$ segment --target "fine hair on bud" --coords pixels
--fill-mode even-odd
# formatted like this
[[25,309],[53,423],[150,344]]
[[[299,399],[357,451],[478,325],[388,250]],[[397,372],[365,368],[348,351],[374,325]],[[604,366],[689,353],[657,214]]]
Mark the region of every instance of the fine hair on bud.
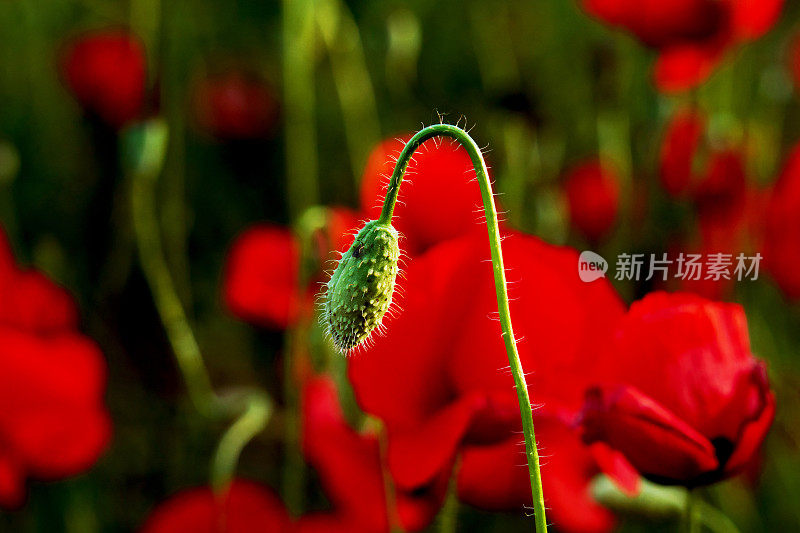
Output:
[[346,354],[364,342],[380,324],[391,303],[398,270],[398,262],[400,254],[397,231],[389,224],[374,220],[367,223],[359,232],[350,248],[341,258],[327,285],[324,315],[329,333],[337,349]]

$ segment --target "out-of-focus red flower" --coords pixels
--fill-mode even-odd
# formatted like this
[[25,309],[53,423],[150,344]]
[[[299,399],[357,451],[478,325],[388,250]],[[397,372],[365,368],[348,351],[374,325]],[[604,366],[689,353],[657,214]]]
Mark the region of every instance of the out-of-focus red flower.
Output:
[[299,244],[290,230],[277,225],[261,224],[249,228],[236,239],[228,254],[225,268],[223,294],[226,305],[234,315],[243,320],[271,328],[286,329],[298,318],[301,309],[299,281],[300,255]]
[[[660,175],[662,186],[672,197],[685,196],[692,204],[696,217],[696,232],[685,237],[673,251],[673,262],[677,259],[679,251],[688,254],[702,254],[704,264],[712,254],[723,254],[731,257],[730,279],[706,279],[706,272],[702,273],[700,279],[681,279],[680,288],[713,299],[724,299],[731,291],[734,284],[736,259],[740,253],[751,253],[753,237],[757,234],[763,205],[763,192],[748,184],[744,151],[738,146],[712,148],[707,146],[705,140],[706,118],[696,110],[689,109],[676,112],[668,125],[661,148]],[[699,165],[694,162],[701,150],[707,151],[705,165]]]
[[[300,287],[300,244],[294,234],[287,228],[273,224],[264,223],[252,226],[237,237],[229,250],[223,276],[223,299],[229,310],[237,317],[245,321],[268,328],[286,329],[312,309],[313,298],[319,287],[315,282],[304,288]],[[345,251],[353,239],[352,233],[356,228],[358,219],[355,213],[345,208],[329,208],[327,212],[326,228],[319,236],[317,251],[322,262],[328,261],[330,252]],[[318,279],[312,276],[312,282]]]
[[[304,386],[303,401],[303,449],[309,463],[316,469],[326,493],[333,504],[333,512],[302,517],[300,531],[326,531],[376,533],[390,531],[390,525],[378,434],[370,433],[358,433],[348,425],[341,410],[333,380],[326,377],[315,377]],[[413,493],[399,487],[395,494],[395,507],[399,523],[405,531],[419,531],[431,523],[443,501],[450,473],[443,471],[428,485]]]
[[774,418],[775,400],[768,383],[764,365],[751,354],[745,314],[739,305],[717,303],[689,294],[657,292],[633,304],[599,358],[613,370],[588,393],[582,416],[583,436],[587,443],[602,442],[622,453],[643,475],[661,483],[695,486],[714,482],[742,471],[761,444]]
[[705,117],[693,110],[684,110],[678,112],[672,117],[664,135],[660,156],[660,180],[665,190],[672,196],[677,197],[687,192],[693,183],[693,161],[702,137],[705,132]]
[[256,77],[236,71],[222,75],[209,77],[199,83],[195,91],[195,110],[199,124],[216,137],[227,140],[260,138],[268,134],[274,125],[277,118],[278,106],[275,94],[265,83]]
[[616,220],[619,204],[619,178],[616,171],[609,162],[598,159],[592,159],[570,169],[566,175],[565,188],[572,225],[591,242],[596,242],[607,235],[612,228]]
[[766,210],[766,223],[763,242],[764,265],[788,298],[795,300],[800,299],[800,250],[800,144],[798,144],[788,157],[781,174],[771,193]]
[[[410,261],[396,317],[386,319],[386,336],[376,338],[372,348],[349,359],[349,375],[360,407],[383,420],[387,426],[389,466],[398,487],[407,491],[427,486],[443,471],[449,471],[457,454],[462,457],[457,486],[461,500],[485,509],[514,509],[530,502],[530,488],[520,428],[520,415],[498,322],[490,319],[497,306],[487,238],[481,229],[440,244]],[[505,263],[509,270],[512,317],[533,402],[543,406],[534,412],[538,439],[548,457],[543,473],[549,516],[565,531],[593,531],[609,529],[613,517],[591,499],[586,484],[596,469],[589,452],[569,430],[566,422],[581,406],[584,389],[603,368],[595,365],[598,345],[624,312],[621,302],[605,279],[586,284],[578,279],[576,251],[550,246],[532,237],[511,232],[503,242]]]
[[[394,213],[393,224],[405,239],[402,245],[406,254],[415,255],[444,240],[462,235],[478,225],[483,224],[482,203],[479,185],[475,182],[472,162],[465,150],[449,140],[432,139],[426,142],[416,151],[400,190]],[[379,216],[396,157],[408,140],[407,136],[401,139],[392,139],[384,141],[375,148],[369,157],[362,181],[360,195],[362,209],[371,219]]]
[[106,371],[103,358],[97,346],[78,332],[78,315],[74,302],[68,293],[37,272],[17,268],[4,234],[0,229],[0,404],[3,408],[0,412],[0,505],[8,507],[21,504],[25,496],[25,479],[29,477],[47,480],[57,479],[83,472],[91,467],[106,447],[110,438],[111,424],[104,406]]
[[231,485],[226,494],[216,497],[208,486],[184,490],[160,505],[150,516],[142,528],[140,533],[260,533],[266,531],[278,533],[286,533],[293,531],[289,517],[281,501],[268,489],[256,483],[237,479]]
[[635,35],[643,44],[658,50],[659,57],[655,67],[655,83],[661,91],[678,91],[692,88],[705,80],[728,51],[739,44],[759,38],[773,26],[779,17],[783,4],[783,0],[754,1],[750,0],[643,0],[583,0],[582,4],[585,10],[610,26],[623,28]]
[[96,115],[112,127],[120,128],[142,114],[145,95],[146,73],[146,58],[143,46],[135,36],[125,30],[117,29],[105,29],[84,34],[75,39],[68,45],[62,60],[62,74],[67,85],[79,103],[90,113]]

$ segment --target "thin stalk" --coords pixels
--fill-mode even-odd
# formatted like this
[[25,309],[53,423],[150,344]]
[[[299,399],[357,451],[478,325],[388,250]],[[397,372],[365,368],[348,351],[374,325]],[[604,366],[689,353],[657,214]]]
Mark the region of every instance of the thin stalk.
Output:
[[315,31],[314,0],[283,0],[283,52],[284,120],[286,161],[287,196],[292,219],[296,219],[306,208],[317,204],[319,195],[318,178],[317,142],[314,115],[315,100],[314,67]]
[[154,298],[155,305],[187,387],[189,398],[199,413],[210,418],[236,419],[221,437],[211,468],[211,484],[218,494],[223,493],[231,481],[241,451],[248,442],[266,426],[272,411],[272,403],[266,394],[256,389],[239,389],[224,397],[218,395],[214,390],[199,347],[179,298],[163,252],[161,236],[156,209],[155,188],[156,179],[161,170],[166,141],[165,130],[156,123],[143,126],[141,147],[128,153],[131,163],[129,173],[132,182],[131,197],[132,217],[141,266]]
[[[286,333],[284,341],[283,362],[284,435],[285,457],[282,473],[282,494],[286,507],[293,516],[299,516],[302,512],[303,493],[306,481],[306,469],[300,443],[301,438],[300,397],[297,385],[297,374],[296,370],[297,358],[302,356],[302,344],[308,337],[308,325],[301,320],[290,328]],[[325,208],[315,206],[308,209],[297,220],[295,234],[300,244],[301,255],[299,265],[299,281],[296,295],[299,301],[303,301],[303,294],[311,281],[316,269],[313,261],[314,255],[314,235],[325,228],[327,221],[327,212]]]
[[686,493],[686,499],[683,520],[683,530],[687,533],[696,533],[699,531],[698,526],[698,522],[696,519],[697,512],[695,492],[689,488]]
[[379,447],[379,457],[385,496],[388,522],[391,533],[404,533],[397,505],[396,492],[393,480],[388,465],[388,437],[386,429],[381,422],[378,433]]
[[534,515],[537,533],[545,533],[547,528],[538,452],[533,424],[532,409],[524,373],[517,349],[510,316],[509,304],[497,214],[487,168],[480,149],[467,132],[455,126],[446,124],[437,124],[425,128],[414,135],[404,148],[399,157],[390,181],[379,222],[390,225],[401,182],[413,154],[422,143],[434,137],[446,137],[455,140],[466,150],[472,161],[482,196],[489,239],[499,314],[503,337],[519,401],[531,486]]
[[353,174],[357,186],[360,179],[360,174],[372,145],[379,140],[380,132],[377,107],[373,86],[367,66],[359,30],[347,6],[340,0],[319,0],[316,9],[316,20],[330,59],[331,68],[343,116],[346,138]]

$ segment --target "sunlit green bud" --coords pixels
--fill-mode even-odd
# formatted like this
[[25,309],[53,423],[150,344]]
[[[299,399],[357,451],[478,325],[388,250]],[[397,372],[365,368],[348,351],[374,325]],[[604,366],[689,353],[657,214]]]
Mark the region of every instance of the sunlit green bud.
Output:
[[397,231],[389,224],[370,220],[358,234],[350,248],[342,257],[328,284],[324,312],[329,332],[336,347],[343,353],[347,353],[364,341],[380,323],[391,303],[398,269],[399,249]]

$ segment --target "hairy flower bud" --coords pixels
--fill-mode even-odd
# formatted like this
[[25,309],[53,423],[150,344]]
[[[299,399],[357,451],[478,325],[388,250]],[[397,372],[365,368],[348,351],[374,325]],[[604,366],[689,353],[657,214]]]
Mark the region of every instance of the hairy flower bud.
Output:
[[343,353],[347,353],[363,342],[380,323],[391,303],[398,269],[399,249],[397,231],[389,224],[385,224],[375,220],[368,222],[358,234],[350,248],[342,257],[327,286],[327,293],[324,312],[328,330],[336,347]]

